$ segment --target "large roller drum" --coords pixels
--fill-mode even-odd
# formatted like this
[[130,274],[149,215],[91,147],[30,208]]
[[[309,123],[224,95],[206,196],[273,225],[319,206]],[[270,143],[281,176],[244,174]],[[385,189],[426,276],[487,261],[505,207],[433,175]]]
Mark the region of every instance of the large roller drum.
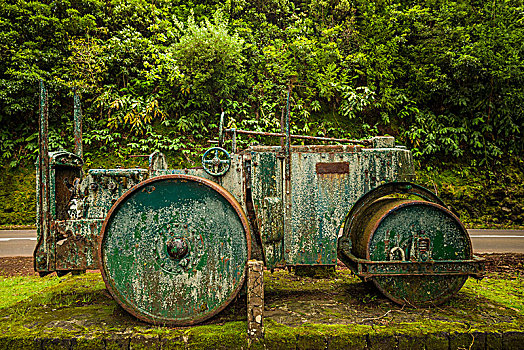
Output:
[[[360,270],[364,276],[368,276],[382,293],[395,302],[415,306],[428,306],[438,304],[448,299],[460,289],[468,277],[469,263],[473,257],[469,235],[457,217],[445,207],[441,201],[429,192],[422,191],[423,196],[433,201],[385,197],[388,193],[387,187],[363,201],[356,203],[357,208],[347,218],[344,229],[344,234],[339,243],[339,255],[347,260],[347,256],[352,256],[354,261],[362,261]],[[343,254],[343,241],[350,238],[351,254]],[[396,192],[393,183],[389,188],[389,192]],[[373,262],[382,262],[374,266]]]
[[202,178],[184,175],[166,175],[147,180],[132,188],[115,203],[104,222],[99,243],[99,263],[106,286],[112,295],[123,308],[140,319],[157,324],[188,325],[200,322],[218,313],[236,296],[244,281],[247,262],[250,256],[250,245],[248,223],[245,215],[239,204],[225,189],[213,182]]

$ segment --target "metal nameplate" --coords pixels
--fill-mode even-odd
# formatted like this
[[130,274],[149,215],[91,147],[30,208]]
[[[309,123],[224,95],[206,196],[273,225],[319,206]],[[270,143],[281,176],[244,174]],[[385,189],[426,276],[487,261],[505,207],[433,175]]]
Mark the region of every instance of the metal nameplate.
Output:
[[349,172],[349,162],[334,162],[330,163],[317,163],[316,166],[316,173],[319,174],[348,174]]

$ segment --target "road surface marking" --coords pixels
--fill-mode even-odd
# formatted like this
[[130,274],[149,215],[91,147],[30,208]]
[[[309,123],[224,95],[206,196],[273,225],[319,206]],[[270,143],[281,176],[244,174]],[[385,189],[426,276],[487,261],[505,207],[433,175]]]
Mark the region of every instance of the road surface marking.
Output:
[[16,237],[18,238],[0,238],[0,242],[16,240],[28,240],[35,241],[38,239],[35,237],[20,238]]
[[470,235],[471,238],[524,238],[524,236],[518,235]]

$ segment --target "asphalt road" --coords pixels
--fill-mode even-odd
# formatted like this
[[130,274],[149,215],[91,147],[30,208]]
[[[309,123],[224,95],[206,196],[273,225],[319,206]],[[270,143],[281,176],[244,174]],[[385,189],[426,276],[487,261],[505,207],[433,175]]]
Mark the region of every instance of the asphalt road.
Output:
[[0,230],[0,257],[25,256],[32,256],[33,251],[36,245],[36,230]]
[[[468,230],[472,241],[474,253],[524,253],[524,230]],[[32,256],[33,251],[36,244],[36,230],[0,230],[0,257],[21,256]]]

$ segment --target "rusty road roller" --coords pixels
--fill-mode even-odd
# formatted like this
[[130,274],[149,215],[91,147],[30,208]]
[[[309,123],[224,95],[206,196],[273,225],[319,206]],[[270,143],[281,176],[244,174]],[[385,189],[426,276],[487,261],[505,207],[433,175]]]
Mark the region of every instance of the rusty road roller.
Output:
[[[107,288],[116,301],[126,310],[141,320],[155,324],[192,325],[212,317],[226,307],[245,285],[247,260],[254,258],[263,261],[267,269],[290,267],[297,269],[314,266],[334,267],[339,259],[364,280],[372,281],[385,296],[397,303],[419,307],[439,304],[454,295],[469,276],[480,277],[483,271],[483,261],[473,255],[469,236],[461,222],[434,193],[413,183],[414,169],[411,151],[396,144],[393,137],[377,137],[367,140],[352,140],[290,134],[289,108],[280,133],[264,133],[226,128],[222,113],[217,144],[202,155],[202,167],[187,169],[170,169],[163,154],[156,152],[149,155],[149,168],[83,170],[81,109],[78,97],[74,97],[75,151],[48,152],[47,92],[41,82],[40,117],[40,150],[37,166],[37,211],[38,241],[34,253],[34,268],[41,276],[55,271],[59,275],[91,269],[100,269]],[[251,145],[244,149],[237,149],[237,139],[242,136],[265,135],[281,140],[278,146]],[[320,145],[292,145],[293,139],[304,139]]]

